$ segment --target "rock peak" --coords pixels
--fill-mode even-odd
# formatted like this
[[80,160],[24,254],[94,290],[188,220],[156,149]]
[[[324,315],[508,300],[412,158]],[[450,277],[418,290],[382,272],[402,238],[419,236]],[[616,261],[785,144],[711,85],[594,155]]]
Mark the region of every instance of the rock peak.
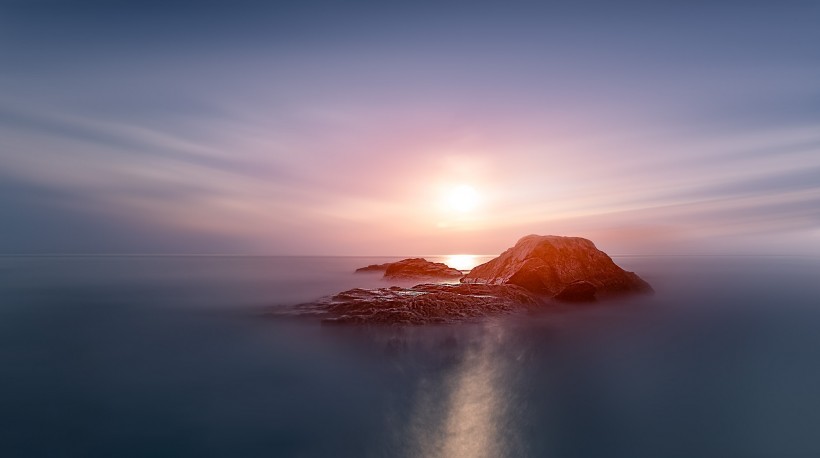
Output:
[[530,234],[520,238],[512,249],[521,245],[548,243],[555,245],[561,245],[570,243],[574,243],[583,245],[587,245],[595,248],[594,244],[591,240],[581,237],[568,236],[550,235],[544,235]]
[[[625,271],[615,264],[609,256],[595,247],[594,243],[585,238],[548,235],[544,236],[533,234],[523,237],[512,247],[503,252],[500,256],[484,264],[478,266],[461,280],[465,283],[505,284],[515,284],[535,293],[561,297],[560,293],[570,285],[579,282],[585,282],[595,287],[594,292],[608,293],[629,292],[647,292],[652,290],[648,284],[634,273]],[[591,288],[585,287],[585,291],[589,292]]]

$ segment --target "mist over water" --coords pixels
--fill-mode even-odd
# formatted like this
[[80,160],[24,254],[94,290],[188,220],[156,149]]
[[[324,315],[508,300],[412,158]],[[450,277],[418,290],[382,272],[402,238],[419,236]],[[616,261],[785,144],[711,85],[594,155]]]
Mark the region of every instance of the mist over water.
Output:
[[137,456],[468,456],[645,457],[820,456],[816,425],[820,424],[820,308],[820,259],[809,257],[678,257],[614,257],[618,264],[639,274],[655,287],[656,294],[603,302],[560,313],[524,313],[457,325],[390,328],[322,325],[312,320],[273,318],[264,313],[350,288],[387,286],[378,275],[352,274],[356,267],[395,260],[391,258],[319,257],[3,257],[0,266],[0,456],[122,457]]

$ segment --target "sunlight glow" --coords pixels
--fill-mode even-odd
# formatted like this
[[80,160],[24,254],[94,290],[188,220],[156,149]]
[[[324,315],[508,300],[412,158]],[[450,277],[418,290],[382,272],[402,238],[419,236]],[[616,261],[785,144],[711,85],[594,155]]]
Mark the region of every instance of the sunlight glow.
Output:
[[475,255],[463,254],[448,255],[444,262],[449,266],[456,269],[463,271],[468,271],[470,270],[480,263],[479,257]]
[[458,212],[465,213],[469,212],[476,208],[479,202],[479,195],[473,187],[468,185],[460,185],[453,188],[448,192],[447,199],[447,203],[449,208]]

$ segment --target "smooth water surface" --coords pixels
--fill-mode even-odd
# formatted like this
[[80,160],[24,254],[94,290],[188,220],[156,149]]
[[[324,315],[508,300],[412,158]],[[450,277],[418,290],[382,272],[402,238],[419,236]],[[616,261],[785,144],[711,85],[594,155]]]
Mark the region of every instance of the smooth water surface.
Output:
[[358,286],[386,286],[378,275],[354,275],[352,269],[391,258],[249,257],[0,257],[0,457],[14,457],[261,456],[668,457],[752,457],[820,456],[820,259],[793,257],[617,257],[615,262],[640,274],[656,288],[657,294],[580,307],[570,312],[520,314],[458,325],[394,328],[324,326],[312,320],[272,318],[264,312]]

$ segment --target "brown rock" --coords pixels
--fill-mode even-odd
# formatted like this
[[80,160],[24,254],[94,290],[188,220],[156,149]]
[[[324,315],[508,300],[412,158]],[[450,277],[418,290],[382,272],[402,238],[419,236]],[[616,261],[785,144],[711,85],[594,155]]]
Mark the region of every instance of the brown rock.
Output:
[[398,279],[407,278],[441,278],[460,279],[464,274],[460,271],[450,267],[443,263],[434,263],[421,258],[409,258],[391,264],[386,268],[384,276],[386,278]]
[[512,285],[450,284],[423,284],[408,288],[395,287],[374,289],[352,289],[318,301],[314,303],[304,304],[297,307],[301,314],[317,316],[326,322],[336,323],[389,324],[417,324],[457,322],[485,316],[511,312],[525,307],[538,305],[538,301],[534,296],[522,288]]
[[[408,288],[397,287],[370,289],[355,288],[311,303],[299,305],[285,314],[310,315],[332,323],[405,324],[448,323],[550,304],[540,300],[538,295],[552,296],[557,301],[581,302],[595,300],[596,293],[645,292],[652,291],[651,287],[634,273],[625,271],[616,265],[608,255],[597,249],[590,240],[574,237],[544,236],[530,235],[521,239],[498,257],[475,268],[457,284],[423,284]],[[433,263],[420,258],[410,258],[395,263],[367,266],[356,271],[385,270],[385,278],[462,278],[462,273],[441,263]]]
[[[515,246],[507,250],[498,257],[475,268],[460,281],[464,283],[511,284],[520,286],[534,293],[555,296],[575,282],[587,282],[599,293],[652,292],[652,287],[634,273],[625,271],[615,264],[607,254],[597,249],[592,242],[584,238],[574,237],[528,235],[520,239]],[[586,286],[579,285],[566,292],[565,296],[582,295],[587,294],[591,290]]]
[[579,281],[569,284],[553,297],[558,300],[568,302],[590,302],[595,300],[596,287],[590,283],[585,281]]
[[384,277],[391,279],[460,279],[464,274],[460,271],[450,267],[443,263],[434,263],[421,258],[409,258],[397,262],[380,264],[375,264],[356,269],[356,273],[384,271]]

